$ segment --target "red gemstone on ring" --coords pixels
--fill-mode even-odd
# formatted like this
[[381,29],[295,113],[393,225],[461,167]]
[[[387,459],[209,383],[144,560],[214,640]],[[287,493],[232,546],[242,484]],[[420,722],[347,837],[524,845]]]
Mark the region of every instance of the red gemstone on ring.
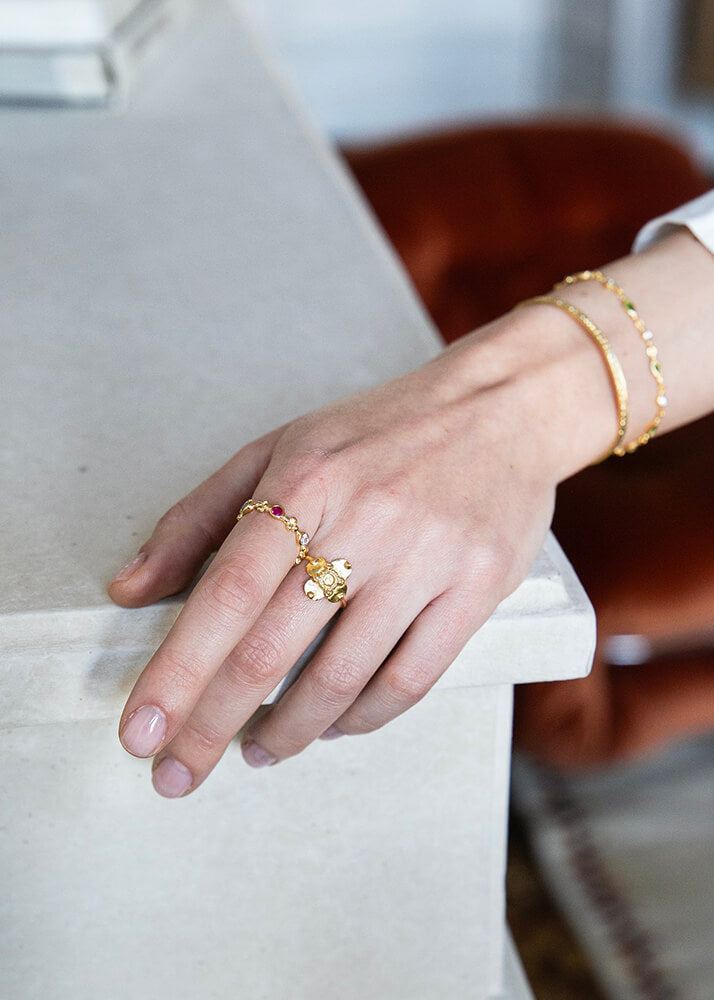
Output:
[[274,506],[270,508],[270,512],[273,516],[278,517],[282,516],[284,512],[282,507],[278,506]]

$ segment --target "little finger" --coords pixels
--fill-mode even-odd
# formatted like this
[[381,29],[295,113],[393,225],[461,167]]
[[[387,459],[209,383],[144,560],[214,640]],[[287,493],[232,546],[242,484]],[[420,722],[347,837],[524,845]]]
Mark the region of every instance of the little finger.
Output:
[[281,760],[300,752],[344,714],[355,701],[429,598],[412,589],[395,586],[384,594],[384,578],[376,578],[362,588],[350,602],[326,640],[300,676],[277,703],[269,709],[244,736],[243,751],[246,761],[254,766],[269,758]]
[[451,664],[477,629],[479,623],[472,614],[464,615],[463,598],[447,591],[424,608],[405,633],[398,645],[354,701],[322,736],[327,739],[347,734],[363,734],[376,730],[417,704],[430,690]]

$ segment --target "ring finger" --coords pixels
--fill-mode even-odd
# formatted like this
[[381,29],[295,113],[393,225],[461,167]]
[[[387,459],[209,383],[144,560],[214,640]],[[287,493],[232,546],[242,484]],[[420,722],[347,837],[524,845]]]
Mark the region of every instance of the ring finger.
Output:
[[243,750],[246,760],[255,766],[280,760],[298,753],[323,733],[355,702],[432,595],[414,588],[414,579],[390,581],[389,593],[384,593],[384,579],[376,576],[359,592],[344,611],[339,622],[301,675],[278,702],[274,705],[251,727],[244,740]]

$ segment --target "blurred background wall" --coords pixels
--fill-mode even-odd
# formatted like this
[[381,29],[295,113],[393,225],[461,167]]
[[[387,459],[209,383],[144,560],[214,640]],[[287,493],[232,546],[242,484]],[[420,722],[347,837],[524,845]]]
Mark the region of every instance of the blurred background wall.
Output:
[[339,143],[359,143],[439,125],[540,112],[609,114],[662,124],[686,137],[700,159],[714,172],[714,0],[502,0],[492,3],[458,0],[360,0],[355,4],[328,0],[244,0],[247,8],[282,52],[290,70],[323,126]]

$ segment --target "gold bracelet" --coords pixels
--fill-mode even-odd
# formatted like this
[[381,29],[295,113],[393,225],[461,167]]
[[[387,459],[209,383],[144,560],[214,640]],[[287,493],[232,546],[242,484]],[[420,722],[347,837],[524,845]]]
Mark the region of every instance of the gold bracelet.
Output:
[[655,400],[657,411],[653,421],[637,439],[625,446],[621,445],[614,449],[614,454],[621,456],[635,451],[639,446],[647,444],[654,435],[665,414],[668,402],[657,349],[653,341],[653,334],[645,325],[632,302],[628,299],[623,289],[599,270],[586,270],[566,277],[561,284],[570,285],[580,281],[594,280],[616,295],[628,315],[633,322],[645,345],[650,371],[656,383],[656,391]]
[[598,346],[606,363],[613,387],[617,405],[618,424],[617,435],[613,445],[597,462],[602,461],[617,451],[625,435],[628,421],[628,390],[622,366],[600,328],[586,315],[576,307],[555,295],[540,295],[518,303],[518,308],[532,304],[543,304],[555,306],[569,314],[589,335]]

